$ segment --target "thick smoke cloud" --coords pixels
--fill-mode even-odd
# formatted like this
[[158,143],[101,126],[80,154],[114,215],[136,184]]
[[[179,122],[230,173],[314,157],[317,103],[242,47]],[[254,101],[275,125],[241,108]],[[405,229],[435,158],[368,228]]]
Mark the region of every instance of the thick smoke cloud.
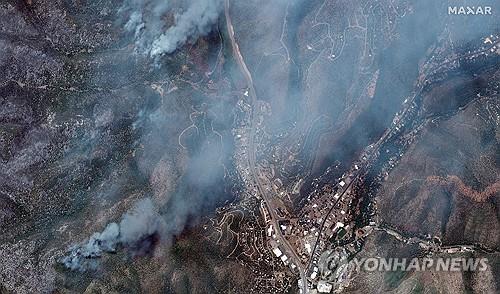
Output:
[[80,245],[72,246],[69,250],[69,254],[60,260],[68,269],[82,271],[98,268],[98,258],[102,256],[105,252],[111,253],[116,252],[118,246],[122,246],[126,248],[131,248],[133,254],[142,252],[149,249],[140,248],[143,246],[152,245],[148,242],[142,242],[154,235],[161,235],[162,231],[162,221],[150,198],[146,198],[136,203],[133,208],[123,215],[119,224],[113,222],[107,225],[105,229],[100,233],[94,233],[87,241]]
[[94,269],[97,265],[95,259],[101,256],[103,252],[114,252],[118,241],[119,231],[119,226],[115,223],[110,223],[104,230],[102,233],[94,233],[87,242],[81,245],[72,246],[70,249],[70,254],[62,259],[62,263],[68,268],[72,270],[85,270],[90,268]]
[[124,16],[126,16],[124,27],[126,31],[133,33],[136,46],[136,50],[138,53],[145,54],[150,51],[151,44],[156,37],[164,31],[165,24],[161,17],[171,8],[169,1],[161,1],[157,0],[153,1],[133,0],[127,0],[120,9],[119,13]]
[[[190,217],[197,215],[204,206],[206,197],[205,189],[213,184],[220,176],[219,171],[221,166],[219,158],[222,146],[215,144],[221,138],[217,137],[215,139],[201,138],[202,142],[207,140],[216,142],[207,151],[211,156],[205,156],[205,149],[194,151],[189,165],[196,168],[188,168],[187,175],[181,179],[180,187],[164,212],[160,215],[152,201],[148,198],[140,201],[131,209],[122,216],[119,223],[109,223],[102,232],[95,233],[87,240],[80,244],[71,247],[67,255],[61,259],[61,263],[71,270],[83,271],[96,269],[103,254],[110,253],[123,249],[132,255],[140,255],[150,252],[155,242],[160,238],[166,240],[183,228]],[[168,1],[152,0],[154,1],[126,0],[119,12],[125,19],[121,19],[125,29],[133,35],[136,47],[136,52],[154,59],[163,54],[171,53],[186,43],[195,40],[199,37],[208,34],[218,19],[223,7],[222,0],[192,0],[186,1],[182,11],[175,7]],[[168,142],[147,139],[149,131],[156,130],[155,121],[166,119],[163,115],[158,117],[153,113],[149,113],[150,117],[143,121],[139,117],[136,123],[142,125],[144,145],[156,150]],[[180,12],[176,15],[174,24],[168,28],[165,15],[173,9]],[[205,169],[204,175],[199,176],[199,169]],[[147,160],[138,164],[145,165],[150,164]],[[158,132],[163,134],[164,128],[158,128]],[[150,110],[144,110],[145,115]],[[205,179],[205,173],[210,179]]]
[[[289,70],[279,59],[281,54],[265,54],[267,48],[275,48],[274,42],[258,39],[241,37],[239,45],[257,55],[268,56],[262,64],[269,64],[266,71],[262,71],[247,58],[248,67],[255,73],[255,87],[260,91],[270,89],[258,98],[279,97],[285,88],[289,93],[277,107],[273,107],[273,116],[287,118],[301,105],[314,100],[319,109],[304,113],[303,120],[307,122],[323,113],[332,114],[338,106],[352,103],[345,97],[350,95],[351,83],[363,75],[352,70],[363,52],[356,50],[358,36],[348,35],[346,39],[351,40],[341,58],[334,64],[330,62],[317,62],[324,65],[316,67],[310,65],[300,49],[321,36],[314,26],[306,26],[307,40],[297,36],[301,23],[309,21],[306,16],[319,8],[306,1],[292,1],[296,6],[288,12],[286,2],[278,1],[268,6],[259,7],[252,17],[260,16],[259,21],[264,24],[255,29],[255,35],[267,36],[268,22],[274,17],[275,37],[286,32],[287,38],[283,38],[283,50],[292,61]],[[152,241],[147,239],[160,231],[164,218],[167,233],[159,236],[170,236],[180,232],[188,223],[210,207],[224,192],[219,180],[227,170],[220,170],[220,158],[232,153],[220,145],[218,134],[210,134],[211,121],[192,125],[198,135],[191,145],[184,175],[177,183],[177,191],[171,195],[160,216],[154,210],[152,202],[148,200],[124,215],[120,223],[110,223],[103,232],[92,235],[86,242],[71,249],[70,255],[62,260],[69,269],[83,270],[96,264],[96,259],[106,252],[113,252],[122,246],[130,251],[139,252]],[[414,87],[419,61],[436,37],[441,19],[426,12],[429,1],[425,1],[417,6],[418,12],[407,16],[401,20],[399,33],[402,37],[391,43],[382,38],[372,38],[379,45],[373,54],[381,57],[377,59],[380,75],[371,105],[342,135],[331,134],[333,145],[326,141],[324,155],[316,156],[314,148],[304,149],[305,158],[318,158],[325,165],[317,168],[319,174],[335,161],[344,162],[346,167],[360,148],[369,144],[386,126],[401,103]],[[223,9],[222,0],[185,0],[182,12],[169,1],[153,0],[149,1],[127,0],[121,10],[125,28],[134,37],[137,51],[147,57],[155,57],[173,52],[185,44],[209,33],[218,20]],[[136,123],[143,134],[141,144],[145,146],[145,152],[138,165],[145,170],[153,170],[154,162],[161,157],[174,161],[168,156],[162,156],[169,145],[179,143],[177,136],[172,140],[165,134],[170,127],[182,119],[183,113],[171,113],[164,110],[153,111],[152,107],[141,111]],[[169,26],[165,15],[173,10],[178,11],[173,24]],[[216,122],[217,128],[231,128],[232,120]],[[310,89],[300,86],[309,84],[309,77],[314,78],[317,86]],[[374,16],[373,23],[382,22],[386,15]],[[283,132],[283,127],[266,129],[270,133]],[[183,100],[182,96],[174,97],[175,92],[164,99]],[[334,86],[324,88],[320,91],[317,87],[330,84]],[[222,108],[215,113],[228,113]],[[285,76],[276,75],[285,70]],[[172,82],[172,89],[177,88],[176,83]],[[283,22],[284,15],[288,15],[287,21]],[[337,130],[336,125],[332,125],[331,130]],[[301,133],[301,128],[292,132]],[[290,143],[297,138],[291,136]],[[403,76],[400,72],[411,73]],[[279,38],[270,38],[278,42]],[[288,70],[291,74],[288,82]],[[280,27],[285,22],[287,27]],[[312,186],[304,183],[304,187]],[[346,73],[339,76],[338,72]],[[335,120],[338,115],[332,115]]]
[[147,54],[153,57],[163,54],[167,54],[171,53],[189,41],[195,40],[201,36],[207,35],[211,30],[218,19],[223,7],[222,0],[190,0],[186,5],[185,10],[180,13],[175,15],[175,24],[169,28],[165,28],[165,24],[162,16],[172,8],[167,1],[153,1],[149,2],[145,1],[129,0],[121,7],[121,12],[128,15],[124,28],[135,36],[137,51],[143,54]]
[[176,24],[168,29],[165,33],[159,36],[153,43],[151,52],[151,56],[155,56],[164,53],[171,53],[191,39],[196,39],[200,36],[208,34],[213,26],[217,21],[222,8],[222,0],[193,0],[185,13],[179,15],[176,19]]
[[161,220],[159,215],[155,208],[153,203],[150,198],[146,198],[135,205],[133,209],[127,212],[122,218],[120,225],[120,236],[119,240],[122,244],[131,245],[140,240],[147,237],[160,232],[161,226]]

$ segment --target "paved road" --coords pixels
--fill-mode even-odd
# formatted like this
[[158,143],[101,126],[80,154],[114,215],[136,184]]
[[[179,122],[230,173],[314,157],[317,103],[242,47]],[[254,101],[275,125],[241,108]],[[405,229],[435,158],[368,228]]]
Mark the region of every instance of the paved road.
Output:
[[306,267],[306,270],[308,270],[314,258],[315,252],[320,241],[322,237],[321,234],[324,228],[325,223],[329,216],[332,212],[335,207],[336,204],[341,200],[344,195],[349,189],[356,179],[357,178],[357,174],[355,174],[350,182],[344,189],[340,194],[339,198],[334,202],[332,206],[324,217],[324,218],[320,226],[318,233],[318,238],[317,238],[312,251],[311,256]]
[[[365,166],[359,168],[362,170],[367,170],[369,165],[370,165],[376,156],[380,151],[378,150],[385,142],[395,130],[397,126],[407,121],[412,108],[412,101],[420,94],[424,87],[423,81],[430,75],[435,72],[440,68],[457,60],[469,57],[490,51],[492,48],[496,48],[500,41],[496,41],[489,46],[483,49],[463,55],[457,57],[452,60],[448,60],[433,68],[430,74],[425,74],[419,77],[419,82],[413,92],[409,103],[402,109],[399,121],[399,123],[388,128],[375,144],[373,146],[374,150],[365,162]],[[310,266],[318,244],[321,238],[321,233],[326,220],[333,209],[330,209],[326,215],[320,227],[318,239],[316,240],[312,254],[306,267],[307,271]],[[359,171],[352,176],[352,180],[346,188],[342,192],[339,198],[334,205],[341,200],[344,195],[353,182],[358,178]]]
[[[271,205],[272,204],[271,200],[272,196],[264,189],[263,184],[258,175],[258,171],[256,167],[255,153],[256,153],[254,140],[257,126],[257,118],[252,110],[252,116],[250,130],[248,161],[253,179],[257,186],[259,193],[262,197],[267,210],[269,211],[271,221],[274,225],[276,233],[276,238],[279,240],[283,250],[290,260],[297,265],[302,283],[302,293],[307,293],[307,282],[303,265],[300,260],[295,251],[280,231],[278,222],[278,218],[275,211]],[[227,27],[233,50],[233,54],[246,80],[253,110],[257,109],[258,105],[258,102],[251,74],[246,65],[242,56],[235,38],[234,29],[232,25],[229,9],[229,0],[225,0],[225,14]]]

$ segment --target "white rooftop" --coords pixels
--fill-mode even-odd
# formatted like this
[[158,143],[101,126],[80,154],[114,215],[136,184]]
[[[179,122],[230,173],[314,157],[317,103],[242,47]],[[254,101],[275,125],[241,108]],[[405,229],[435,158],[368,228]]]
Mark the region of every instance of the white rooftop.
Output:
[[330,293],[332,289],[333,286],[329,283],[325,281],[319,281],[317,287],[318,292],[321,293]]
[[274,254],[278,257],[279,257],[283,254],[282,253],[280,249],[276,247],[277,248],[275,248],[272,250]]

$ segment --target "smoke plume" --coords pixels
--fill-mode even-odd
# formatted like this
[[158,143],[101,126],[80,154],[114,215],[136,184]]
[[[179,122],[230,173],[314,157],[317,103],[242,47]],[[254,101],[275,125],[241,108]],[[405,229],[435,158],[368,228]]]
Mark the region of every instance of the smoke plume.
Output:
[[150,198],[146,198],[136,203],[133,208],[123,215],[119,224],[115,223],[109,223],[101,233],[95,233],[83,244],[70,247],[69,254],[60,260],[68,269],[82,271],[98,268],[98,258],[102,256],[105,252],[111,253],[116,252],[118,245],[131,250],[132,254],[147,252],[151,249],[142,247],[147,246],[151,246],[151,242],[143,242],[152,236],[157,235],[161,235],[162,227],[162,221]]
[[161,221],[160,216],[156,210],[153,203],[150,198],[146,198],[135,205],[133,209],[127,212],[122,218],[120,225],[120,236],[119,241],[125,245],[132,245],[136,242],[144,238],[160,232]]
[[223,7],[222,0],[192,0],[188,1],[185,10],[175,16],[175,24],[165,30],[165,24],[162,18],[166,12],[172,9],[168,1],[153,1],[149,2],[133,0],[129,0],[120,8],[121,13],[128,15],[124,28],[128,31],[134,34],[136,49],[139,53],[148,54],[152,57],[171,53],[189,41],[193,41],[200,37],[208,34],[218,19]]
[[209,33],[212,27],[217,21],[222,8],[222,0],[193,0],[185,13],[179,15],[176,19],[176,24],[168,29],[165,33],[161,35],[153,42],[150,54],[154,56],[165,53],[171,53],[191,39],[196,39]]
[[[224,171],[221,160],[226,148],[219,134],[212,131],[197,138],[200,144],[189,148],[190,157],[185,174],[179,180],[179,185],[160,216],[152,201],[148,198],[140,201],[131,209],[122,216],[119,222],[109,223],[102,232],[95,233],[87,240],[70,248],[66,256],[61,259],[61,263],[71,270],[84,271],[98,268],[100,258],[106,253],[112,253],[122,249],[132,255],[142,255],[150,252],[158,238],[166,239],[182,230],[190,219],[195,218],[202,211],[224,196],[224,186],[220,184]],[[136,53],[154,58],[171,53],[183,45],[209,33],[216,23],[223,8],[223,0],[191,0],[183,1],[183,11],[172,2],[156,0],[147,1],[139,0],[126,0],[118,13],[124,18],[119,21],[134,38]],[[136,124],[142,127],[136,132],[143,132],[143,147],[153,149],[145,153],[144,157],[138,157],[139,165],[144,166],[151,164],[148,156],[155,157],[159,146],[165,146],[171,143],[168,138],[163,138],[164,125],[177,123],[178,114],[164,113],[159,111],[151,113],[146,109],[143,113],[147,119],[137,118]],[[174,24],[169,27],[165,16],[172,11],[176,12]],[[228,120],[227,129],[233,120]],[[211,126],[213,118],[208,118]],[[219,126],[226,123],[219,121]]]

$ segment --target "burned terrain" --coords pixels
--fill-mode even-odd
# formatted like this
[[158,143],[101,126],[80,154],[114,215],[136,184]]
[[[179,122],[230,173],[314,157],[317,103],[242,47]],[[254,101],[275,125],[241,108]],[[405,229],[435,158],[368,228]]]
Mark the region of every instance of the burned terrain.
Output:
[[[7,0],[0,2],[0,248],[0,293],[496,293],[499,289],[499,206],[500,40],[499,3],[488,0],[467,1],[468,6],[490,7],[493,15],[457,15],[447,13],[452,1],[362,0],[290,1],[188,0],[184,1],[136,0],[87,1],[83,0]],[[355,261],[364,258],[446,259],[467,258],[488,260],[485,271],[394,270],[365,271],[354,266]]]

